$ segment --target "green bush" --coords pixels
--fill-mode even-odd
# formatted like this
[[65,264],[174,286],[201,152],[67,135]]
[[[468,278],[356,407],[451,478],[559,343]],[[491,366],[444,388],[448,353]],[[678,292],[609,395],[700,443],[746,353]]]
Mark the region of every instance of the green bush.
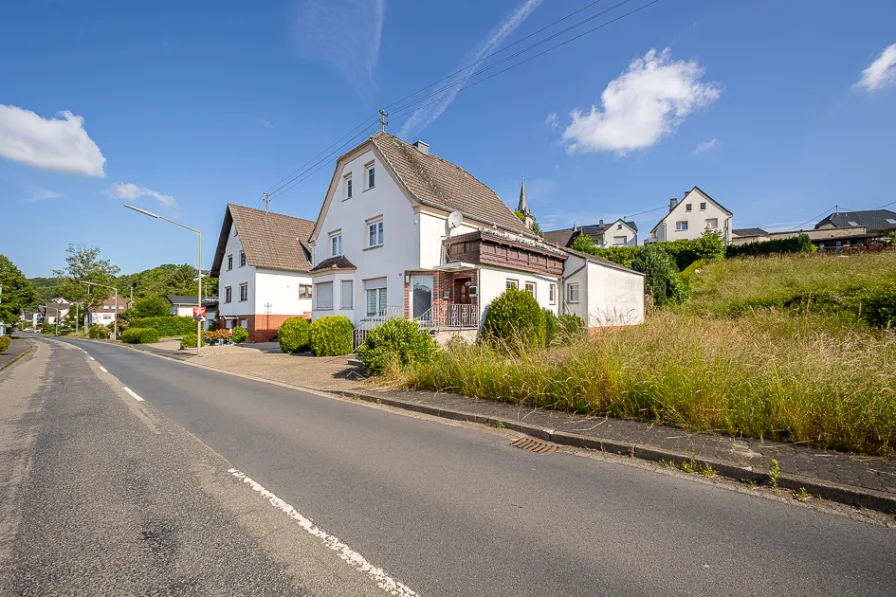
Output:
[[353,346],[353,326],[350,320],[343,316],[325,316],[312,322],[309,329],[309,343],[312,353],[316,356],[334,356],[351,354]]
[[810,253],[818,250],[806,234],[801,234],[795,237],[736,245],[728,245],[725,250],[725,256],[729,258],[741,256],[751,256],[766,255],[780,253]]
[[310,337],[310,322],[304,318],[300,317],[294,317],[286,320],[282,323],[278,331],[278,339],[282,352],[289,353],[303,352],[308,350]]
[[132,309],[134,318],[139,318],[160,317],[169,315],[170,311],[171,305],[167,299],[159,295],[153,294],[136,300]]
[[856,308],[857,312],[865,322],[871,325],[884,328],[896,327],[896,284],[892,283],[865,289],[859,296],[858,300],[861,306]]
[[195,333],[197,326],[197,322],[190,317],[182,316],[163,316],[159,317],[136,318],[129,323],[130,327],[155,329],[159,333],[160,337],[166,337],[181,336],[191,332]]
[[11,343],[11,339],[7,336],[2,336],[0,339],[0,354],[4,353],[9,347]]
[[249,335],[247,330],[243,327],[239,326],[233,327],[231,339],[236,344],[240,344],[246,341]]
[[544,345],[546,340],[546,320],[544,312],[539,306],[536,300],[527,292],[512,287],[507,289],[505,293],[494,300],[488,307],[483,324],[482,337],[488,341],[504,342],[513,345],[527,346],[531,347]]
[[579,316],[572,314],[564,314],[557,317],[559,330],[561,334],[562,342],[567,344],[579,337],[584,336],[586,329],[584,320]]
[[405,367],[412,363],[429,363],[436,359],[439,353],[439,347],[436,341],[414,321],[393,317],[368,332],[365,342],[358,350],[358,355],[364,366],[375,375],[381,375],[391,361]]
[[198,340],[196,332],[194,331],[183,335],[180,344],[180,349],[185,349],[196,348]]
[[108,339],[109,335],[109,331],[107,327],[99,324],[95,324],[89,327],[87,334],[89,338],[94,339]]
[[689,288],[686,280],[682,277],[670,255],[662,248],[652,244],[644,247],[632,265],[633,269],[645,274],[645,292],[653,298],[654,304],[658,307],[678,304],[689,295]]
[[122,334],[122,341],[126,343],[135,344],[139,344],[154,343],[159,341],[159,334],[157,330],[149,328],[141,328],[131,327]]
[[[661,249],[670,256],[677,270],[683,271],[697,261],[708,262],[724,258],[726,254],[726,249],[721,233],[707,229],[700,238],[653,243],[649,246]],[[634,264],[641,256],[648,246],[631,246],[599,248],[586,235],[580,235],[573,241],[572,248],[613,262],[625,267],[634,268]]]

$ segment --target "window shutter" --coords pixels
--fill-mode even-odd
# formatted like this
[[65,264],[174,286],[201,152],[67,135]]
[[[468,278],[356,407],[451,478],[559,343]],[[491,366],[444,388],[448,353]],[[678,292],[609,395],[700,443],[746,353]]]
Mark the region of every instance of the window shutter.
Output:
[[316,287],[314,290],[313,295],[317,297],[317,309],[333,309],[333,282],[327,282],[325,283],[319,283],[315,285]]
[[353,309],[353,280],[343,280],[341,283],[341,309]]
[[377,298],[377,289],[368,289],[366,292],[366,313],[368,316],[376,314]]

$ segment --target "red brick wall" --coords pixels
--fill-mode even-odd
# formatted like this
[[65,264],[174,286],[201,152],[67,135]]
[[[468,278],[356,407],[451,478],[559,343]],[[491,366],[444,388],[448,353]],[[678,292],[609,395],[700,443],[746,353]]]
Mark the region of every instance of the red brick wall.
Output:
[[[302,317],[311,320],[311,312],[302,314],[291,314],[287,315],[277,314],[264,314],[242,315],[235,318],[236,322],[231,326],[235,328],[241,318],[246,320],[246,328],[249,334],[248,342],[265,342],[269,341],[276,335],[281,324],[287,319],[294,317]],[[222,320],[221,327],[225,327]]]

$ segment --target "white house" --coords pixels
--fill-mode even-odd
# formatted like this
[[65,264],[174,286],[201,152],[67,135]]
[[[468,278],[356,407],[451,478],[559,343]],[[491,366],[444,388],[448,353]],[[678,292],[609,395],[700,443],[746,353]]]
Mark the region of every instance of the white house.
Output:
[[72,303],[61,297],[56,297],[44,305],[38,306],[38,309],[43,319],[44,324],[54,325],[57,321],[57,316],[60,321],[65,319],[68,315]]
[[[358,329],[368,329],[389,316],[416,318],[424,325],[443,331],[467,330],[475,335],[487,305],[512,285],[531,293],[542,307],[557,313],[566,312],[562,293],[569,253],[539,240],[492,190],[460,167],[430,153],[428,145],[420,141],[412,145],[381,131],[339,158],[327,194],[309,240],[313,248],[313,318],[335,314],[347,316]],[[635,300],[643,302],[643,289]],[[626,271],[640,280],[640,274]]]
[[268,341],[276,335],[281,323],[289,317],[311,317],[312,282],[309,273],[311,266],[311,248],[307,241],[315,222],[285,215],[229,204],[226,209],[213,264],[210,275],[219,279],[218,315],[220,327],[230,329],[239,325],[247,329],[250,342]]
[[[182,316],[193,317],[193,310],[197,305],[197,296],[181,295],[166,295],[166,299],[171,303],[169,314],[175,316]],[[203,296],[202,304],[206,309],[206,320],[204,323],[204,329],[208,330],[212,321],[218,319],[218,301],[217,297],[209,296]],[[203,272],[203,277],[207,276],[209,272]]]
[[116,318],[119,317],[122,312],[128,308],[127,302],[125,298],[119,296],[116,304],[115,296],[110,296],[101,303],[88,308],[87,320],[87,326],[98,325],[112,327]]
[[570,256],[566,263],[567,272],[564,276],[564,296],[566,312],[577,315],[585,321],[588,328],[611,327],[642,324],[645,314],[644,287],[644,275],[609,261],[594,256],[569,249]]
[[669,211],[650,232],[650,237],[647,242],[655,242],[672,241],[682,239],[697,239],[708,229],[720,232],[726,244],[731,242],[732,234],[732,220],[733,214],[703,191],[696,186],[687,192],[680,201],[675,198],[670,199]]
[[554,244],[564,247],[570,247],[577,236],[584,235],[589,236],[596,247],[603,248],[618,246],[638,246],[638,231],[636,223],[621,218],[607,224],[601,219],[598,224],[575,226],[571,228],[544,232],[544,239],[550,244]]

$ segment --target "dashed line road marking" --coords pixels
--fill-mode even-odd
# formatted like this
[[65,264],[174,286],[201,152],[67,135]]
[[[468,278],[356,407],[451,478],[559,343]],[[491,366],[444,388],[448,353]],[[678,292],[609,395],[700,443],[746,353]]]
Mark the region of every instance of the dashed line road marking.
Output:
[[104,367],[100,365],[99,368],[102,371],[108,373],[108,372]]
[[96,360],[91,356],[88,355],[89,360],[94,361]]
[[355,569],[368,575],[382,589],[391,595],[402,597],[418,597],[418,594],[402,583],[390,576],[381,568],[375,566],[336,537],[327,533],[315,525],[312,521],[301,514],[293,507],[269,491],[261,485],[237,469],[232,468],[227,471],[241,481],[247,484],[275,507],[297,522],[306,532],[322,540],[324,546],[337,553],[339,557]]
[[136,393],[129,388],[125,386],[124,385],[123,390],[136,400],[139,401],[143,401],[145,400]]

